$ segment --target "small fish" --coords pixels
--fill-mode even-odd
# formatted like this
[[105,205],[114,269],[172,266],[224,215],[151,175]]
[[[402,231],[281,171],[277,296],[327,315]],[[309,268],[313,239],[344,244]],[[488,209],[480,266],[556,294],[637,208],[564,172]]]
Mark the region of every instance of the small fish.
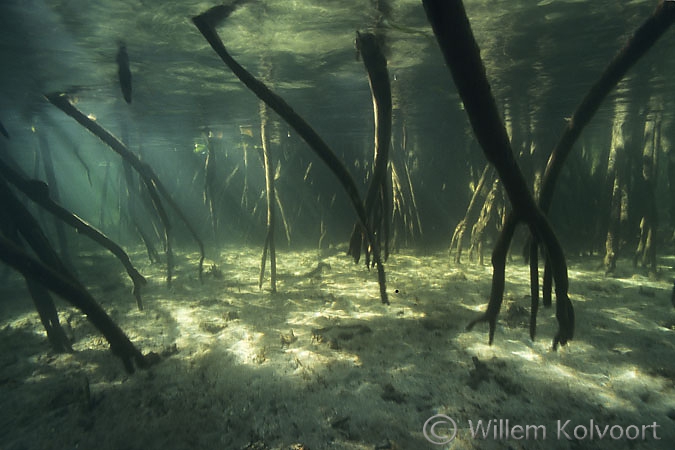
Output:
[[126,46],[123,42],[119,44],[118,54],[117,52],[116,61],[118,65],[118,74],[120,86],[122,92],[125,100],[129,104],[131,104],[132,98],[132,86],[131,73],[129,63],[129,59],[126,48]]
[[10,136],[8,132],[2,123],[0,121],[0,134],[2,134],[6,139],[10,139]]
[[241,125],[239,126],[240,134],[243,135],[247,135],[245,136],[253,137],[254,135],[253,131],[253,127],[250,125]]

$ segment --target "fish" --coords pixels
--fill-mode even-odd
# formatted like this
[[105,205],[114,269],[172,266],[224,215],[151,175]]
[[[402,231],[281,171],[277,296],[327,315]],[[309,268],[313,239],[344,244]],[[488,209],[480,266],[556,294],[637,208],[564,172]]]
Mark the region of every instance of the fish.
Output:
[[0,121],[0,134],[2,134],[6,139],[10,139],[10,136],[8,132],[2,123]]
[[125,101],[130,105],[132,101],[132,78],[129,63],[129,59],[126,46],[122,41],[119,45],[116,61],[118,66],[118,74],[120,86]]
[[240,134],[243,135],[253,137],[254,135],[253,131],[253,127],[250,125],[241,125],[239,126]]

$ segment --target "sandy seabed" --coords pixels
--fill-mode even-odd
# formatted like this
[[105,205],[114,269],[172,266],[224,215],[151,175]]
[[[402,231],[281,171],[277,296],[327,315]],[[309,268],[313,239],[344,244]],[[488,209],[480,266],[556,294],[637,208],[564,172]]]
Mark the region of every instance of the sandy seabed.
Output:
[[[207,262],[203,283],[199,283],[194,255],[178,255],[178,268],[171,287],[166,286],[162,264],[150,265],[140,251],[131,257],[149,281],[143,292],[145,311],[138,311],[123,270],[112,256],[98,253],[83,254],[79,259],[80,277],[103,307],[144,353],[153,352],[163,356],[158,364],[129,376],[108,348],[108,344],[79,311],[59,300],[60,317],[76,352],[54,355],[20,278],[11,273],[0,288],[0,448],[8,450],[57,449],[145,450],[237,449],[672,449],[675,441],[675,308],[670,304],[672,261],[664,261],[659,282],[634,274],[629,262],[622,260],[614,277],[603,276],[597,257],[570,260],[570,291],[577,319],[575,340],[555,353],[550,346],[557,327],[553,308],[540,309],[537,340],[532,342],[528,334],[529,300],[528,267],[515,262],[508,265],[505,298],[493,345],[487,345],[487,325],[479,324],[469,333],[464,327],[485,309],[491,282],[491,267],[472,264],[452,265],[446,253],[424,255],[407,250],[391,256],[386,265],[391,306],[381,305],[376,275],[337,251],[319,257],[316,251],[278,251],[278,292],[272,295],[267,278],[262,290],[258,289],[259,249],[231,247]],[[436,440],[455,439],[437,446],[424,436]]]

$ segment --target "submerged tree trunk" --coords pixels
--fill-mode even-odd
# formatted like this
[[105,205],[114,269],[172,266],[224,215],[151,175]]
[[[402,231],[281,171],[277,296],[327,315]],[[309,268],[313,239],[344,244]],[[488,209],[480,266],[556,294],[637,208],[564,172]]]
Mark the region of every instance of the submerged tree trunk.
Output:
[[[364,207],[375,241],[365,245],[366,264],[370,265],[371,251],[373,255],[373,262],[379,266],[381,264],[377,249],[384,252],[384,260],[388,255],[389,239],[390,203],[389,194],[390,190],[387,186],[387,169],[389,161],[389,150],[391,138],[392,120],[392,98],[386,59],[375,35],[367,33],[357,33],[357,46],[363,60],[367,73],[372,96],[375,128],[375,135],[373,163],[373,169],[365,201]],[[362,239],[353,235],[348,253],[358,262],[360,258],[362,247]],[[354,233],[360,236],[363,232],[357,225],[354,229]]]
[[668,200],[667,207],[663,208],[668,211],[669,220],[668,229],[671,241],[675,241],[675,139],[667,140],[665,136],[663,136],[660,143],[667,158],[667,163],[666,172],[668,187]]
[[259,281],[259,288],[262,288],[263,279],[265,270],[266,257],[269,249],[270,269],[270,280],[272,293],[276,293],[276,252],[274,235],[275,219],[275,205],[276,201],[275,188],[275,170],[271,154],[268,125],[269,115],[267,105],[261,101],[260,106],[261,136],[265,177],[267,213],[266,228],[266,236],[264,244]]
[[72,353],[73,351],[71,344],[68,338],[60,324],[57,311],[51,295],[48,290],[39,283],[29,277],[24,276],[27,287],[40,318],[41,322],[47,333],[47,337],[53,350],[58,353]]
[[[51,198],[58,203],[60,202],[60,191],[54,167],[51,148],[43,132],[38,132],[39,150],[41,154],[46,178]],[[65,264],[72,270],[74,270],[70,253],[66,232],[62,221],[55,219],[54,223],[61,256]]]
[[407,242],[409,238],[414,238],[422,235],[423,231],[419,214],[415,192],[413,185],[409,163],[410,157],[408,137],[406,122],[403,116],[405,112],[396,107],[397,92],[400,96],[400,89],[395,89],[401,85],[397,83],[392,86],[392,128],[401,132],[395,137],[393,132],[390,153],[389,177],[391,181],[391,221],[392,225],[391,246],[395,251],[400,247],[401,241]]
[[[27,287],[47,335],[48,340],[53,350],[58,353],[72,352],[71,344],[60,324],[58,314],[52,298],[48,291],[39,283],[29,277],[24,276]],[[15,211],[20,206],[15,203],[15,199],[11,192],[6,191],[7,186],[0,176],[0,198],[4,199],[3,203],[4,209],[3,214],[0,214],[0,236],[4,234],[17,248],[22,248],[23,246],[19,233],[19,224],[25,220],[18,217],[19,223],[14,220],[16,215],[23,215],[21,211]],[[37,226],[36,222],[26,225],[33,226]]]
[[469,260],[473,262],[475,255],[477,255],[479,264],[483,265],[484,261],[483,252],[483,246],[485,239],[485,233],[491,220],[501,223],[498,204],[502,201],[497,202],[497,197],[501,196],[499,179],[492,174],[492,180],[491,187],[486,196],[478,217],[472,227],[469,252]]
[[218,199],[220,190],[217,182],[218,176],[217,161],[216,154],[211,132],[207,131],[203,136],[206,143],[207,154],[205,159],[204,170],[204,200],[207,205],[211,222],[211,228],[213,232],[214,238],[217,241],[219,237],[219,216]]
[[150,221],[154,232],[154,222],[152,218],[143,221],[139,216],[139,202],[137,197],[141,195],[140,186],[135,178],[130,164],[126,160],[122,160],[122,165],[125,181],[126,200],[127,214],[133,231],[139,235],[145,247],[148,258],[151,263],[155,263],[160,261],[159,253],[156,249],[151,236],[146,229],[146,222]]
[[[482,201],[484,206],[481,209],[481,217],[492,189],[486,194],[485,192],[486,188],[494,179],[494,169],[492,165],[486,164],[476,185],[473,190],[472,197],[463,218],[456,227],[451,240],[450,253],[455,252],[454,262],[460,265],[463,248],[464,235],[470,223],[476,222],[472,227],[472,237],[479,221],[478,212]],[[471,248],[473,248],[473,237],[472,242]]]
[[641,183],[643,187],[642,192],[642,217],[640,221],[640,239],[634,257],[634,265],[640,264],[648,267],[650,277],[655,277],[657,273],[656,248],[655,240],[658,221],[656,202],[655,196],[658,159],[658,153],[659,127],[655,119],[645,121],[643,142],[642,157]]
[[[19,200],[9,187],[4,176],[0,176],[0,205],[2,205],[2,212],[0,220],[0,231],[19,249],[24,246],[20,242],[25,242],[45,263],[50,265],[67,277],[73,277],[49,242],[44,232],[37,221],[33,216]],[[24,274],[28,288],[53,349],[59,352],[72,351],[70,344],[61,327],[56,309],[51,296],[40,287],[39,282]],[[42,190],[47,190],[46,184],[38,182]]]
[[616,263],[621,247],[621,218],[626,214],[625,207],[627,192],[627,186],[625,178],[627,159],[625,145],[626,138],[625,131],[626,112],[617,109],[615,113],[611,144],[607,169],[607,181],[611,190],[609,219],[605,243],[604,267],[606,273],[613,273],[616,267]]
[[[392,99],[387,62],[376,36],[369,33],[357,33],[357,46],[366,68],[372,96],[375,126],[374,158],[372,175],[364,203],[368,226],[373,238],[365,240],[366,266],[371,267],[371,253],[373,263],[377,269],[381,298],[382,303],[388,304],[389,300],[386,292],[386,277],[383,264],[383,259],[387,259],[389,251],[390,203],[387,172],[392,125]],[[349,253],[357,263],[360,256],[364,230],[359,230],[356,225],[350,243]]]

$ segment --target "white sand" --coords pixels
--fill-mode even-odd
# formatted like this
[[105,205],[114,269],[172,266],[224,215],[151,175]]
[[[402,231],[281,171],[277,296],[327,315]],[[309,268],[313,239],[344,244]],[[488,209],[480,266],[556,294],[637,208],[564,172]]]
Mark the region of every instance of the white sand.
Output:
[[[675,310],[670,302],[672,269],[663,266],[661,282],[634,275],[628,262],[621,262],[617,278],[606,278],[598,268],[597,257],[570,262],[571,295],[578,319],[575,340],[555,353],[549,349],[557,326],[552,308],[540,310],[538,338],[533,344],[528,335],[529,297],[528,268],[517,262],[508,266],[505,299],[493,346],[487,346],[487,324],[465,333],[464,326],[485,309],[491,281],[491,267],[450,264],[446,254],[418,255],[408,252],[392,255],[386,265],[391,306],[380,304],[376,275],[339,253],[322,260],[331,266],[315,276],[306,276],[318,266],[317,252],[278,252],[279,279],[276,296],[269,293],[269,278],[261,291],[257,287],[260,249],[231,248],[212,260],[223,277],[207,274],[202,285],[197,279],[193,255],[182,255],[172,288],[165,287],[162,265],[149,266],[141,252],[132,257],[149,282],[143,294],[146,311],[138,311],[120,265],[109,255],[82,256],[83,278],[93,294],[144,353],[152,351],[165,355],[160,364],[128,376],[101,336],[77,310],[59,301],[62,323],[74,340],[75,354],[57,355],[49,351],[46,335],[18,277],[12,274],[0,293],[0,449],[165,449],[505,449],[671,449],[675,440]],[[457,422],[457,438],[445,445],[433,445],[424,438],[423,425],[434,414],[445,414]],[[501,419],[511,432],[529,431],[528,440],[494,436],[494,424]],[[595,436],[573,441],[557,436],[559,419],[572,439],[592,429]],[[479,420],[491,421],[488,437],[470,435]],[[637,436],[637,440],[613,440],[609,431]],[[435,431],[444,435],[451,430],[440,425]],[[91,396],[89,402],[84,392],[88,381]],[[603,439],[596,435],[609,426]]]

